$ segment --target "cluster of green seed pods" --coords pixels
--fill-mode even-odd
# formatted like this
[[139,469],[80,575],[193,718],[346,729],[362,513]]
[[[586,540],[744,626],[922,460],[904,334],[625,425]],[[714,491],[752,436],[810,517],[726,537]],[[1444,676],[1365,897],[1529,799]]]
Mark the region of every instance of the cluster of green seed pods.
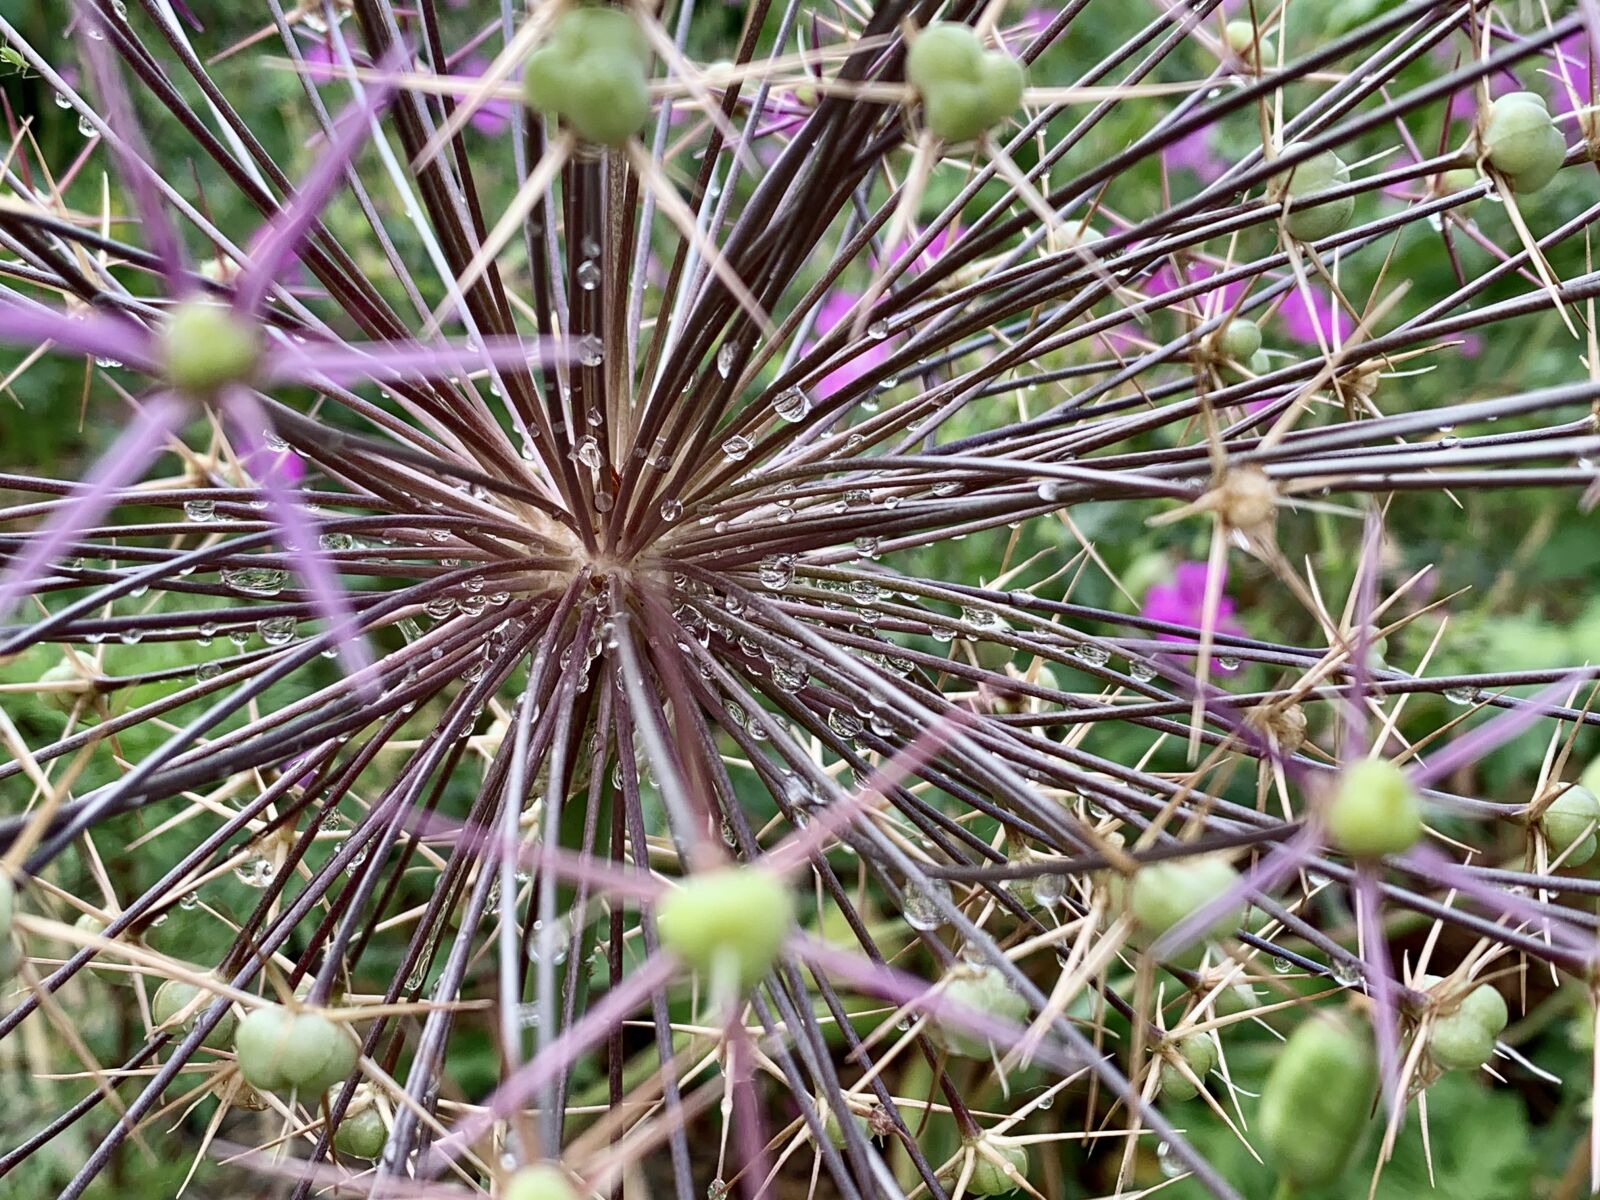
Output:
[[1343,1174],[1359,1146],[1370,1121],[1378,1074],[1375,1048],[1369,1031],[1344,1014],[1317,1013],[1302,1021],[1279,1052],[1264,1086],[1256,1126],[1261,1144],[1282,1177],[1293,1188],[1318,1187],[1333,1183]]
[[1023,66],[1002,50],[986,50],[971,27],[953,22],[937,22],[924,29],[913,42],[907,54],[906,76],[921,98],[924,121],[929,131],[945,142],[968,142],[991,130],[1020,106],[1026,82]]
[[[1196,856],[1143,865],[1126,885],[1126,904],[1141,936],[1152,940],[1169,931],[1197,911],[1215,901],[1239,882],[1238,872],[1223,858],[1213,855]],[[1232,934],[1243,918],[1243,903],[1219,915],[1206,933],[1213,938]]]
[[663,898],[656,909],[661,945],[694,971],[714,980],[724,974],[746,989],[767,975],[787,939],[793,922],[793,904],[788,887],[775,873],[756,867],[722,869],[695,876]]
[[[1453,1010],[1436,1015],[1428,1026],[1427,1047],[1429,1056],[1436,1065],[1447,1070],[1474,1070],[1488,1062],[1493,1053],[1495,1040],[1508,1023],[1509,1013],[1505,1000],[1492,984],[1480,984],[1467,993]],[[1441,981],[1436,977],[1426,975],[1421,983],[1431,989]]]
[[1507,180],[1517,193],[1533,193],[1545,187],[1559,172],[1566,153],[1566,144],[1549,112],[1544,98],[1535,92],[1518,91],[1494,99],[1483,124],[1480,137],[1482,148],[1489,164]]
[[[944,1001],[1014,1025],[1026,1024],[1029,1012],[1027,1002],[993,966],[963,964],[950,969],[941,996]],[[988,1037],[968,1031],[965,1025],[950,1018],[942,1018],[936,1022],[936,1029],[952,1055],[983,1060],[990,1059],[995,1049]]]
[[635,17],[623,8],[571,7],[557,17],[545,42],[526,60],[523,78],[524,100],[530,108],[558,118],[583,141],[604,146],[621,146],[643,129],[651,113],[648,80],[650,57],[648,42]]
[[[1354,215],[1355,201],[1354,196],[1346,196],[1310,207],[1301,207],[1301,202],[1310,196],[1347,184],[1350,178],[1347,166],[1335,152],[1326,150],[1312,156],[1283,173],[1282,198],[1289,207],[1284,226],[1294,239],[1305,242],[1320,240],[1346,228]],[[1284,155],[1298,152],[1302,147],[1299,142],[1284,147]]]
[[315,1010],[294,1011],[272,1003],[252,1010],[238,1026],[234,1044],[238,1065],[246,1081],[261,1091],[297,1090],[305,1094],[317,1095],[343,1082],[355,1068],[359,1057],[356,1043],[344,1027]]
[[[1194,1034],[1176,1039],[1171,1048],[1189,1069],[1195,1079],[1201,1080],[1218,1065],[1219,1053],[1215,1042],[1209,1034]],[[1198,1096],[1199,1089],[1176,1062],[1164,1057],[1159,1069],[1159,1095],[1171,1101],[1186,1101]]]
[[949,1188],[954,1188],[966,1160],[971,1156],[972,1168],[965,1187],[966,1194],[981,1196],[997,1196],[1009,1194],[1019,1189],[1021,1180],[1025,1180],[1029,1162],[1026,1150],[1023,1146],[986,1135],[964,1143],[963,1152],[940,1179]]
[[1419,840],[1424,829],[1420,800],[1402,770],[1385,759],[1363,759],[1344,768],[1325,814],[1330,845],[1354,858],[1373,859],[1407,850]]
[[388,1130],[381,1111],[364,1085],[358,1091],[335,1132],[333,1145],[341,1154],[364,1159],[375,1159],[381,1154],[387,1139]]

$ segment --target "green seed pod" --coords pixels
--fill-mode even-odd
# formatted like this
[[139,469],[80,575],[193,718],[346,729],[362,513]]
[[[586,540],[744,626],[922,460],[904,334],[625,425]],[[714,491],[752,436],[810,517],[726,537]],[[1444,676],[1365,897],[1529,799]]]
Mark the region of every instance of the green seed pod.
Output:
[[980,80],[991,117],[991,124],[995,124],[1020,107],[1026,86],[1026,73],[1022,64],[1005,52],[996,50],[985,53]]
[[761,868],[729,868],[693,877],[659,901],[657,916],[662,946],[695,972],[713,978],[730,967],[740,988],[751,987],[767,974],[783,946],[793,922],[793,905],[789,890],[779,877]]
[[1421,838],[1423,826],[1420,801],[1403,772],[1386,760],[1365,759],[1344,768],[1326,813],[1329,843],[1337,849],[1356,858],[1373,859],[1407,850]]
[[984,51],[978,36],[970,26],[953,22],[933,22],[918,34],[907,51],[905,72],[907,80],[920,92],[926,93],[950,82],[964,82],[976,79],[981,72]]
[[503,1200],[578,1200],[578,1193],[566,1176],[557,1166],[546,1163],[521,1168],[508,1178],[501,1194]]
[[984,51],[976,33],[969,26],[939,21],[924,29],[908,50],[906,76],[922,100],[924,121],[930,133],[946,142],[964,142],[976,139],[1019,107],[1027,81],[1024,67],[1002,50]]
[[1466,1013],[1473,1020],[1497,1036],[1504,1030],[1509,1021],[1509,1012],[1505,999],[1492,984],[1480,984],[1469,993],[1462,1002],[1460,1011]]
[[[843,1148],[846,1143],[845,1130],[835,1113],[831,1111],[825,1116],[824,1129],[830,1143],[837,1148]],[[866,1117],[852,1111],[849,1118],[857,1125],[865,1139],[872,1140],[873,1134],[870,1123]]]
[[[178,1029],[185,1033],[192,1030],[199,1016],[208,1008],[215,998],[213,994],[193,984],[179,980],[167,980],[160,985],[151,1000],[152,1018],[157,1028],[167,1026],[182,1013],[189,1010]],[[204,1040],[203,1044],[214,1049],[225,1047],[233,1040],[238,1021],[231,1010],[225,1013]]]
[[[1177,1039],[1172,1047],[1196,1077],[1202,1079],[1217,1066],[1218,1050],[1210,1035],[1198,1034]],[[1159,1070],[1159,1095],[1173,1101],[1186,1101],[1198,1096],[1198,1088],[1173,1062],[1163,1057]]]
[[356,1066],[359,1050],[347,1032],[336,1023],[314,1011],[295,1013],[274,1004],[252,1010],[240,1024],[235,1037],[235,1052],[245,1079],[259,1089],[273,1090],[294,1089],[317,1095],[344,1081]]
[[276,1090],[290,1086],[282,1070],[282,1049],[290,1034],[294,1019],[293,1014],[279,1005],[267,1005],[250,1011],[239,1024],[235,1037],[235,1053],[239,1068],[246,1081],[259,1090]]
[[1248,363],[1260,350],[1262,345],[1261,331],[1255,321],[1236,316],[1213,335],[1217,350],[1228,358],[1238,362]]
[[523,71],[523,99],[530,108],[560,118],[585,143],[620,147],[644,128],[650,116],[648,77],[650,56],[648,42],[634,15],[624,9],[572,7],[556,19],[545,43],[528,58]]
[[1575,867],[1587,863],[1596,853],[1596,828],[1600,821],[1600,801],[1591,790],[1581,785],[1572,785],[1556,797],[1538,819],[1552,857],[1567,854],[1563,865]]
[[[1323,151],[1283,173],[1285,197],[1290,209],[1285,224],[1290,235],[1300,241],[1316,241],[1344,229],[1353,217],[1355,204],[1354,197],[1346,197],[1309,208],[1300,209],[1297,204],[1305,198],[1350,182],[1348,169],[1342,159],[1332,151]],[[1300,144],[1296,143],[1284,148],[1285,155],[1297,150]]]
[[93,913],[83,912],[74,920],[74,928],[84,932],[97,935],[102,934],[107,926],[105,922]]
[[650,96],[643,72],[629,61],[610,54],[596,53],[582,60],[581,69],[575,72],[570,94],[570,104],[562,115],[582,140],[599,145],[620,146],[644,127],[650,116]]
[[[1028,1003],[994,967],[961,965],[953,968],[946,977],[948,981],[940,996],[942,1000],[989,1017],[1017,1025],[1026,1024],[1028,1017]],[[984,1035],[972,1032],[951,1017],[936,1018],[938,1032],[953,1055],[989,1061],[994,1052],[993,1043]]]
[[[1209,855],[1148,864],[1139,869],[1127,887],[1128,908],[1144,936],[1153,939],[1167,932],[1193,913],[1216,899],[1238,883],[1239,873],[1221,857]],[[1244,915],[1242,903],[1221,915],[1207,933],[1212,938],[1226,936],[1237,928]]]
[[226,307],[205,301],[191,301],[174,308],[160,337],[161,357],[167,382],[177,391],[193,396],[210,396],[227,385],[247,383],[258,366],[263,349],[258,329]]
[[1428,1033],[1428,1053],[1435,1063],[1445,1069],[1475,1070],[1489,1060],[1493,1052],[1495,1033],[1484,1027],[1465,1010],[1461,1009],[1453,1013],[1439,1016],[1431,1023]]
[[1257,1123],[1260,1142],[1282,1174],[1295,1186],[1320,1186],[1334,1182],[1344,1173],[1369,1123],[1378,1074],[1375,1050],[1369,1033],[1346,1016],[1318,1013],[1303,1021],[1280,1050],[1264,1086]]
[[[969,1193],[981,1196],[995,1196],[1008,1194],[1018,1189],[1019,1183],[1004,1168],[980,1151],[977,1155],[967,1187]],[[1025,1178],[1029,1163],[1025,1148],[1019,1145],[1002,1145],[991,1139],[984,1139],[984,1144],[1015,1171],[1017,1176]]]
[[[71,713],[79,698],[85,694],[81,689],[85,677],[69,656],[64,656],[39,676],[39,683],[52,689],[41,692],[40,697],[43,701],[59,711]],[[70,685],[66,689],[59,685]]]
[[1550,182],[1559,170],[1566,153],[1566,144],[1541,98],[1534,93],[1518,92],[1501,97],[1493,102],[1482,128],[1481,142],[1490,165],[1509,179],[1517,192],[1535,192]]
[[1227,23],[1225,37],[1229,49],[1247,61],[1258,61],[1264,64],[1275,57],[1275,47],[1269,38],[1262,36],[1258,38],[1255,23],[1248,19],[1237,19]]
[[370,1103],[356,1112],[347,1112],[335,1133],[333,1143],[336,1150],[343,1154],[365,1159],[375,1159],[381,1154],[387,1139],[387,1129],[381,1113],[376,1105]]

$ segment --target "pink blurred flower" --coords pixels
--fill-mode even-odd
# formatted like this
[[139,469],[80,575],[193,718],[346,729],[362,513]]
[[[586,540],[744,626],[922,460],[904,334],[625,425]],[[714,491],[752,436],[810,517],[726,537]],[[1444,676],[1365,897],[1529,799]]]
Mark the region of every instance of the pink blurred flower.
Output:
[[1325,341],[1329,344],[1341,344],[1350,337],[1354,330],[1354,323],[1341,306],[1336,306],[1330,294],[1319,288],[1311,287],[1308,301],[1307,290],[1297,286],[1288,293],[1278,311],[1279,324],[1283,333],[1292,340],[1310,345]]
[[[1151,297],[1158,297],[1209,278],[1218,272],[1203,262],[1191,261],[1186,264],[1184,276],[1180,278],[1169,261],[1165,261],[1145,282],[1145,292]],[[1201,294],[1186,303],[1197,304],[1203,301],[1215,312],[1228,311],[1245,292],[1246,282],[1239,280]]]
[[1591,50],[1587,31],[1581,30],[1556,43],[1556,53],[1547,72],[1551,78],[1551,112],[1557,115],[1572,112],[1589,104],[1591,81]]
[[[823,376],[814,389],[817,397],[826,398],[871,372],[888,358],[894,338],[874,342],[843,365]],[[830,332],[846,319],[851,309],[860,298],[860,294],[836,290],[824,299],[818,309],[815,331],[818,340]]]
[[1163,157],[1168,168],[1189,171],[1202,182],[1209,183],[1219,178],[1227,169],[1229,164],[1211,145],[1215,130],[1215,126],[1205,126],[1176,140],[1163,151]]
[[[513,110],[511,100],[496,98],[487,101],[474,112],[469,123],[474,129],[488,136],[496,136],[503,133],[511,124]],[[487,70],[489,63],[483,58],[475,56],[465,60],[456,69],[456,74],[473,78],[479,77]]]
[[305,461],[295,452],[287,448],[277,449],[270,446],[261,446],[243,457],[241,464],[254,479],[263,480],[269,472],[281,483],[297,486],[303,482],[306,474]]
[[[1202,626],[1206,588],[1209,572],[1207,562],[1187,560],[1176,564],[1171,582],[1154,584],[1147,590],[1138,614],[1146,619],[1184,626],[1198,630]],[[1214,626],[1216,633],[1241,634],[1244,630],[1234,618],[1235,602],[1224,590],[1219,597]],[[1161,640],[1182,643],[1192,643],[1198,639],[1172,633],[1161,633],[1156,636]],[[1213,661],[1213,670],[1227,670],[1219,661]],[[1221,586],[1226,589],[1225,568]]]

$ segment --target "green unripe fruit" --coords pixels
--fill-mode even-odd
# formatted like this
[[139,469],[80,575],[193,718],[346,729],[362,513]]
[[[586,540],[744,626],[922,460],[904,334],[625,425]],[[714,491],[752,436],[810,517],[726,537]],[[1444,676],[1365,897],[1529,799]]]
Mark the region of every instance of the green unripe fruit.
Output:
[[[969,1193],[981,1196],[995,1196],[1008,1194],[1018,1189],[1020,1183],[1009,1174],[1001,1164],[979,1152],[976,1157],[974,1166],[966,1188]],[[986,1146],[1014,1170],[1019,1177],[1025,1178],[1028,1165],[1028,1157],[1024,1147],[1013,1145],[1001,1145],[985,1138]]]
[[[994,1019],[1016,1025],[1026,1024],[1028,1017],[1028,1003],[995,968],[988,966],[959,966],[952,969],[940,998],[946,1002]],[[986,1036],[971,1031],[952,1017],[936,1018],[936,1024],[944,1042],[952,1054],[982,1060],[989,1060],[994,1052],[993,1044]]]
[[177,391],[193,396],[209,396],[229,385],[247,383],[256,370],[263,350],[258,329],[226,307],[204,301],[191,301],[174,308],[160,337],[160,354],[167,383]]
[[526,60],[523,76],[523,97],[528,107],[561,118],[584,142],[618,147],[642,130],[650,115],[648,43],[634,16],[623,8],[568,8],[554,21],[547,41]]
[[[1192,914],[1221,896],[1239,882],[1238,872],[1222,858],[1208,855],[1149,864],[1141,867],[1127,886],[1128,906],[1143,936],[1154,939],[1169,931]],[[1213,922],[1206,935],[1212,938],[1226,936],[1237,928],[1244,915],[1243,901]]]
[[94,914],[86,912],[81,914],[74,920],[74,928],[83,932],[98,935],[103,933],[107,923]]
[[1505,175],[1517,192],[1534,192],[1548,184],[1560,169],[1566,153],[1566,144],[1540,97],[1533,93],[1519,91],[1493,101],[1483,127],[1481,141],[1488,161],[1494,169]]
[[40,684],[51,686],[51,690],[41,692],[41,700],[60,711],[70,713],[76,705],[79,697],[85,694],[81,689],[84,682],[83,674],[69,657],[64,656],[39,676]]
[[617,56],[596,54],[585,59],[574,75],[570,92],[570,104],[562,115],[582,140],[599,145],[618,146],[643,129],[650,116],[650,95],[643,71]]
[[338,1024],[312,1010],[295,1013],[275,1004],[253,1009],[239,1025],[235,1038],[235,1051],[242,1074],[251,1085],[264,1090],[294,1089],[317,1095],[345,1080],[357,1065],[358,1049],[352,1038]]
[[[1505,1000],[1491,984],[1480,984],[1465,996],[1454,1011],[1437,1015],[1430,1026],[1428,1036],[1429,1055],[1436,1064],[1445,1069],[1476,1070],[1492,1057],[1495,1040],[1509,1022],[1509,1012]],[[1423,982],[1430,987],[1438,981],[1430,977]]]
[[1026,83],[1024,66],[1001,50],[985,51],[976,33],[966,25],[938,21],[928,26],[913,42],[907,54],[906,77],[921,97],[926,128],[936,137],[947,142],[967,142],[982,135],[1019,107]]
[[[1354,197],[1345,197],[1309,208],[1298,207],[1300,201],[1309,196],[1349,183],[1348,169],[1341,158],[1332,151],[1322,151],[1284,173],[1285,200],[1290,205],[1285,224],[1290,235],[1300,241],[1314,241],[1331,235],[1345,228],[1353,216],[1355,204]],[[1285,154],[1295,151],[1300,146],[1296,143],[1285,148]]]
[[[1202,1079],[1217,1066],[1218,1050],[1212,1038],[1204,1033],[1178,1039],[1173,1047],[1196,1078]],[[1163,1058],[1159,1070],[1159,1095],[1173,1101],[1187,1101],[1198,1095],[1198,1087],[1172,1062]]]
[[1259,377],[1270,373],[1272,367],[1271,362],[1264,350],[1259,350],[1250,356],[1247,365],[1252,374]]
[[[846,1144],[845,1130],[835,1113],[829,1111],[824,1122],[824,1129],[830,1143],[837,1148],[843,1148]],[[870,1123],[867,1118],[852,1111],[849,1116],[859,1129],[864,1139],[871,1141],[873,1134]]]
[[1457,1014],[1437,1018],[1429,1029],[1427,1046],[1430,1058],[1440,1067],[1447,1070],[1474,1070],[1482,1066],[1493,1056],[1494,1037],[1481,1027]]
[[1581,785],[1572,785],[1551,802],[1539,819],[1551,857],[1565,855],[1564,866],[1580,866],[1593,858],[1596,850],[1596,829],[1600,819],[1600,801],[1591,790]]
[[1344,1173],[1369,1122],[1378,1075],[1375,1050],[1369,1033],[1345,1016],[1320,1013],[1309,1017],[1295,1030],[1277,1056],[1263,1089],[1257,1125],[1260,1141],[1283,1176],[1296,1187],[1314,1187],[1333,1183]]
[[519,1169],[507,1181],[502,1193],[502,1200],[578,1200],[578,1193],[566,1176],[559,1168],[549,1164],[537,1164]]
[[1246,18],[1229,21],[1225,29],[1225,39],[1230,50],[1248,61],[1258,60],[1263,63],[1274,57],[1274,48],[1272,42],[1264,36],[1258,38],[1255,24]]
[[953,22],[934,22],[920,32],[907,51],[905,74],[908,81],[920,91],[926,91],[952,81],[970,81],[980,75],[984,53],[981,41],[970,26]]
[[657,916],[662,946],[695,972],[714,978],[731,969],[740,988],[751,987],[767,974],[785,942],[794,919],[790,891],[778,876],[761,868],[727,868],[691,878],[659,901]]
[[334,1148],[343,1154],[364,1159],[375,1159],[381,1154],[387,1139],[387,1129],[381,1113],[374,1103],[356,1112],[347,1112],[336,1131],[333,1140]]
[[985,57],[981,83],[988,108],[996,122],[1020,107],[1026,86],[1026,73],[1022,64],[1007,54],[1000,52],[989,52]]
[[1256,323],[1246,318],[1234,318],[1213,335],[1217,349],[1228,358],[1238,362],[1248,363],[1261,348],[1262,338],[1260,330]]
[[1364,759],[1344,769],[1328,807],[1326,819],[1330,845],[1356,858],[1371,859],[1402,852],[1415,844],[1422,837],[1423,825],[1420,801],[1403,772],[1387,760]]
[[[179,980],[167,980],[159,986],[151,1000],[152,1018],[156,1028],[167,1026],[188,1009],[180,1027],[181,1032],[192,1030],[199,1016],[208,1008],[215,998],[213,994],[193,984]],[[237,1019],[231,1010],[225,1013],[204,1040],[203,1044],[214,1049],[225,1047],[233,1038],[237,1025]]]

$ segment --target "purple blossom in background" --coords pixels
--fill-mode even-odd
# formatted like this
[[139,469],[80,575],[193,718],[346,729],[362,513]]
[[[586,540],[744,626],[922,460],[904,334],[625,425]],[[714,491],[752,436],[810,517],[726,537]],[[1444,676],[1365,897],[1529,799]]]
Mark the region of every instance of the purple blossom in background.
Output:
[[1173,142],[1162,154],[1168,168],[1188,171],[1203,183],[1210,183],[1221,177],[1230,164],[1212,145],[1216,130],[1215,124],[1204,126]]
[[[495,98],[486,101],[474,111],[469,121],[472,128],[487,136],[497,136],[504,133],[511,125],[513,112],[512,102],[502,98]],[[488,61],[478,55],[467,59],[456,68],[455,74],[472,78],[480,77],[489,67]]]
[[[858,353],[846,364],[823,376],[814,389],[818,397],[826,398],[872,371],[889,357],[895,338],[875,342]],[[818,306],[813,339],[808,348],[838,326],[861,297],[861,293],[849,291],[833,291]],[[933,265],[944,252],[961,234],[959,222],[952,222],[932,238],[923,253],[906,268],[908,273],[915,274]],[[920,230],[895,243],[888,256],[890,262],[897,262],[908,253],[922,235]]]
[[1355,324],[1341,306],[1335,304],[1331,295],[1323,289],[1314,286],[1308,289],[1296,287],[1287,293],[1278,312],[1279,327],[1288,338],[1307,345],[1342,344],[1353,334]]
[[[1187,560],[1177,563],[1170,582],[1154,584],[1147,591],[1140,606],[1139,615],[1146,619],[1198,629],[1202,627],[1208,571],[1207,562]],[[1243,634],[1243,628],[1234,618],[1235,602],[1226,592],[1226,571],[1224,567],[1223,590],[1217,603],[1214,633]],[[1196,639],[1177,634],[1164,632],[1157,635],[1160,640],[1182,643],[1193,643]],[[1213,670],[1226,670],[1219,660],[1213,660]]]
[[1590,104],[1591,76],[1590,62],[1591,52],[1587,32],[1579,31],[1558,42],[1555,55],[1547,72],[1551,78],[1550,95],[1552,113],[1558,115],[1576,111]]

